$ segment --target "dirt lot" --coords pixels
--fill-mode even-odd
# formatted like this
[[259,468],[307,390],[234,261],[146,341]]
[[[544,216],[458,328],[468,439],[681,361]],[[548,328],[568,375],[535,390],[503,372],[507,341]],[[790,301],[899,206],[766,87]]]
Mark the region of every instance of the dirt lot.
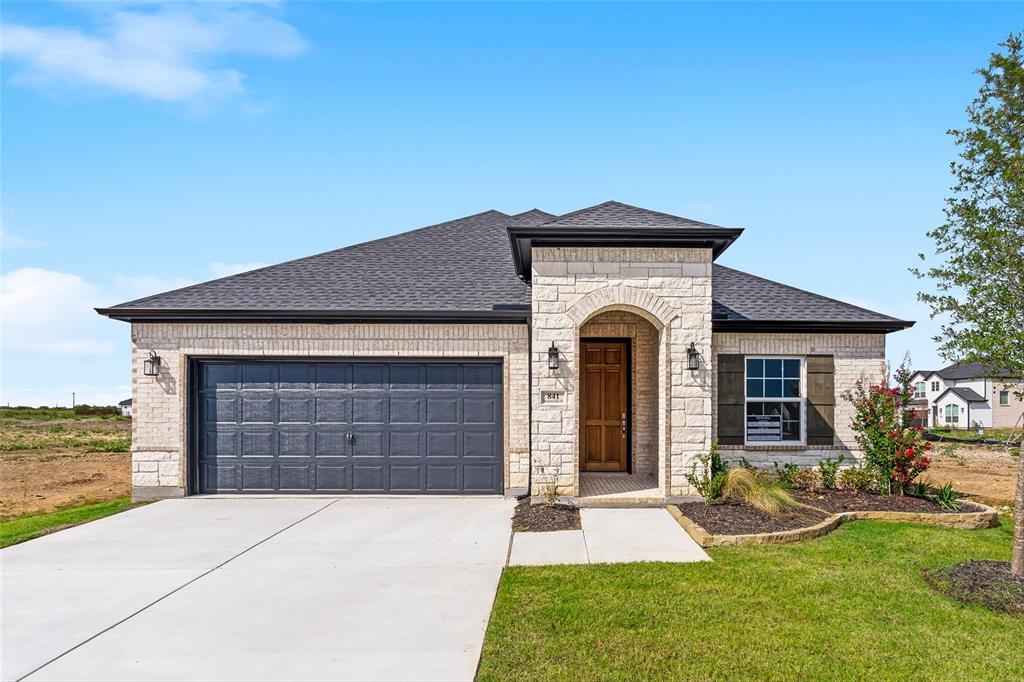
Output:
[[5,419],[0,419],[0,521],[25,514],[50,511],[67,506],[122,497],[130,493],[130,421],[118,419]]
[[1005,449],[997,446],[970,446],[938,443],[933,451],[933,464],[924,476],[935,485],[942,485],[951,480],[955,489],[979,501],[996,506],[1011,506],[1014,495],[1018,460]]

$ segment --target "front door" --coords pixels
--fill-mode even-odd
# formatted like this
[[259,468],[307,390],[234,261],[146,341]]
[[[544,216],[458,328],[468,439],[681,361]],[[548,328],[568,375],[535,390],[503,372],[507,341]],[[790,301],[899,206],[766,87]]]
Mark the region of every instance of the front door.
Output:
[[626,472],[628,464],[629,425],[627,416],[629,411],[628,392],[630,373],[629,347],[627,341],[607,341],[585,340],[581,342],[582,365],[581,370],[581,471]]

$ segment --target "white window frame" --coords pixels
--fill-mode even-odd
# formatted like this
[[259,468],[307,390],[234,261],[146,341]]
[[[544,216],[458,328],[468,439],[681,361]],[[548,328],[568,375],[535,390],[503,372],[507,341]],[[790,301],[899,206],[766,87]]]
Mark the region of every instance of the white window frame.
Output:
[[922,381],[916,383],[915,386],[914,398],[917,399],[926,398],[926,382]]
[[[806,402],[807,381],[806,376],[806,356],[780,355],[745,355],[743,359],[744,373],[743,385],[744,393],[744,409],[743,420],[744,442],[746,446],[758,447],[778,445],[783,446],[801,446],[806,444],[807,413]],[[747,436],[747,402],[798,402],[800,406],[800,440],[760,441],[748,441]],[[799,398],[757,397],[751,398],[746,395],[747,383],[747,360],[777,360],[797,360],[800,364],[799,379],[800,383],[800,394]]]
[[998,397],[998,404],[1001,406],[1007,406],[1010,404],[1009,397],[1010,390],[1000,390]]
[[955,403],[947,403],[944,407],[943,414],[944,412],[944,422],[947,424],[959,424],[959,411],[960,413],[959,405]]
[[931,384],[931,388],[932,392],[936,392],[940,390],[939,381],[932,381]]

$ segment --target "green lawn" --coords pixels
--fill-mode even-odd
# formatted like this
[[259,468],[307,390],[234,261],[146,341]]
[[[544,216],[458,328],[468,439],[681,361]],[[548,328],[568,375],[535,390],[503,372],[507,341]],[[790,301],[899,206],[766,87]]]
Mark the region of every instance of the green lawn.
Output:
[[1011,525],[980,531],[947,530],[934,527],[863,521],[847,524],[824,538],[791,545],[711,549],[713,562],[698,564],[643,564],[506,568],[486,636],[479,673],[479,680],[597,679],[606,680],[665,679],[867,679],[1018,680],[1024,668],[1024,619],[961,605],[931,590],[922,578],[922,570],[972,558],[1009,560]]
[[125,497],[99,503],[83,505],[52,512],[21,517],[13,520],[0,522],[0,548],[35,538],[62,528],[94,520],[126,510],[133,506],[129,498]]
[[[931,429],[931,433],[947,439],[969,442],[974,442],[978,441],[979,437],[976,429],[958,429],[956,430],[940,427]],[[1020,429],[1000,428],[985,428],[985,440],[998,440],[1003,441],[1012,437],[1013,442],[1020,442],[1022,433]]]

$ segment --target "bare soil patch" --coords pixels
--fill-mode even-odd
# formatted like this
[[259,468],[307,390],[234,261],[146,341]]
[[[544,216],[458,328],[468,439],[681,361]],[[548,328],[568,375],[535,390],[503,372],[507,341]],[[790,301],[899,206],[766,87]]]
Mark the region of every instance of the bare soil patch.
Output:
[[[795,496],[803,503],[834,513],[853,511],[879,511],[941,513],[960,513],[956,511],[945,509],[932,500],[909,496],[885,495],[843,490],[823,490],[815,492],[795,492]],[[973,506],[966,502],[960,511],[968,512],[973,510]]]
[[998,507],[1011,505],[1014,495],[1018,460],[1005,448],[986,446],[975,446],[948,444],[937,444],[932,451],[932,464],[924,476],[935,484],[940,485],[950,482],[957,491],[980,502]]
[[962,602],[980,604],[994,610],[1024,616],[1024,578],[1011,575],[1008,562],[985,560],[976,560],[961,563],[954,566],[925,573],[926,581],[939,591]]
[[724,500],[707,505],[702,502],[690,502],[677,505],[684,514],[713,535],[741,535],[779,532],[812,526],[824,520],[827,515],[813,509],[804,509],[773,515],[763,512],[746,503]]
[[544,532],[566,530],[577,530],[581,528],[579,509],[565,505],[531,504],[529,500],[523,500],[517,505],[512,524],[513,530],[519,532]]
[[52,511],[70,506],[119,498],[131,493],[131,454],[126,451],[107,452],[103,449],[121,450],[130,440],[131,421],[94,419],[60,420],[4,419],[0,421],[0,521],[24,515]]

